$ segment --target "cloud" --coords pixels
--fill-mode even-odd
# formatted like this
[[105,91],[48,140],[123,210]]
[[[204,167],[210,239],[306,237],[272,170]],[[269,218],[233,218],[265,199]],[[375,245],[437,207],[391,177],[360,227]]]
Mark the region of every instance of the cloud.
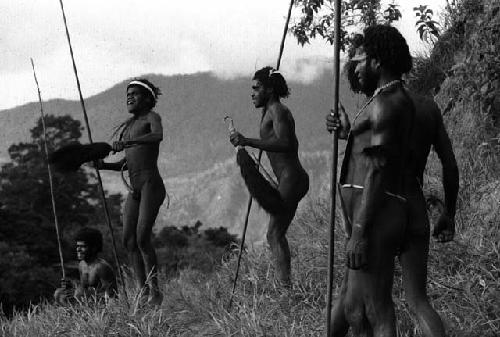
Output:
[[[168,1],[162,0],[87,0],[83,1],[67,0],[64,3],[84,96],[89,96],[100,92],[126,78],[149,73],[172,74],[211,71],[222,77],[251,76],[256,69],[268,65],[275,65],[289,1],[285,0],[255,0],[251,1],[215,0]],[[8,93],[0,103],[0,110],[36,99],[29,58],[34,57],[44,99],[59,97],[74,99],[78,98],[59,3],[55,0],[0,0],[3,24],[0,41],[3,51],[0,71],[3,80],[0,84],[1,93]],[[303,48],[298,45],[292,36],[288,35],[281,69],[292,79],[311,82],[329,63],[333,50],[330,45],[320,40],[314,41]]]

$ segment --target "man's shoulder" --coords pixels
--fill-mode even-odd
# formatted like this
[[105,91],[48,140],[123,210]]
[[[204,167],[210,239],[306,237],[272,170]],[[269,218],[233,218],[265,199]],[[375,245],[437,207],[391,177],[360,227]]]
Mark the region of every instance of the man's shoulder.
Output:
[[112,275],[114,275],[114,272],[110,264],[105,260],[101,258],[99,258],[96,262],[95,266],[95,270],[100,277],[108,278]]
[[411,92],[411,97],[415,107],[417,119],[428,124],[426,127],[430,129],[437,127],[442,123],[441,111],[438,105],[432,97],[422,95]]
[[414,93],[410,91],[410,96],[415,105],[423,107],[427,112],[434,114],[439,113],[440,115],[440,109],[438,105],[433,98],[429,96],[425,96],[417,93]]
[[396,122],[405,116],[404,112],[410,111],[414,109],[413,103],[409,96],[404,93],[402,88],[396,88],[396,89],[385,91],[381,93],[374,98],[370,114],[370,119],[373,124],[381,127],[384,125],[390,125]]
[[147,114],[147,118],[150,119],[157,120],[161,120],[161,116],[156,112],[152,110]]
[[112,270],[112,268],[110,264],[104,259],[102,258],[98,258],[96,261],[96,266],[101,269],[107,269]]
[[276,102],[278,103],[273,104],[268,108],[268,112],[269,112],[271,117],[282,118],[291,116],[291,113],[288,107],[282,103],[280,102]]
[[401,97],[399,93],[393,92],[388,93],[384,92],[374,98],[372,106],[371,113],[372,119],[385,119],[389,118],[396,117],[401,104]]

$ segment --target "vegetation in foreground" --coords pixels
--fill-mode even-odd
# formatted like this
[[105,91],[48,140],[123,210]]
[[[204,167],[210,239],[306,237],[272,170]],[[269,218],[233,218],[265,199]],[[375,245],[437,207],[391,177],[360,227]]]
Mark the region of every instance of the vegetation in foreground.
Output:
[[[232,308],[228,308],[233,276],[236,264],[236,256],[229,256],[215,272],[209,274],[193,269],[181,270],[177,277],[162,281],[165,299],[161,307],[156,309],[141,306],[135,291],[129,288],[129,307],[125,301],[123,294],[106,306],[91,299],[84,303],[67,307],[58,307],[48,303],[32,306],[28,313],[17,313],[10,319],[1,317],[0,325],[3,336],[319,336],[323,333],[327,267],[327,202],[310,201],[306,208],[299,214],[290,231],[290,241],[293,255],[294,289],[289,292],[280,291],[273,283],[273,270],[269,262],[268,250],[263,247],[251,250],[244,255],[240,277]],[[498,250],[493,250],[492,236],[483,236],[481,245],[473,244],[468,235],[478,229],[470,228],[458,235],[455,241],[447,244],[432,243],[429,270],[429,296],[444,321],[450,336],[496,336],[500,330],[499,306],[498,301],[500,285],[498,274],[500,267]],[[418,332],[404,299],[401,289],[399,270],[397,271],[394,293],[398,316],[398,328],[401,336],[417,336]],[[343,276],[344,262],[342,257],[343,231],[338,223],[336,239],[335,277],[337,286]]]
[[[496,93],[499,89],[498,28],[500,24],[499,6],[485,1],[465,0],[452,8],[448,30],[437,43],[428,62],[422,62],[421,89],[440,88],[438,99],[444,108],[445,119],[456,149],[461,175],[461,188],[455,241],[444,244],[430,243],[428,294],[444,321],[449,336],[481,336],[491,337],[500,335],[500,262],[499,234],[500,213],[498,202],[500,197],[499,154],[498,144],[500,107]],[[68,307],[58,307],[48,303],[32,306],[29,311],[15,314],[10,318],[0,316],[0,328],[3,336],[318,336],[323,333],[327,267],[327,202],[323,200],[310,200],[292,224],[289,237],[293,257],[294,289],[286,294],[275,287],[267,250],[262,247],[250,250],[244,257],[238,286],[232,309],[228,305],[237,258],[230,252],[221,261],[216,270],[208,273],[192,268],[183,269],[174,277],[163,281],[165,298],[161,308],[142,308],[133,289],[128,288],[129,300],[128,306],[123,295],[106,306],[91,299],[84,303]],[[397,268],[394,289],[394,298],[397,311],[399,335],[407,337],[419,335],[401,290],[400,272]],[[336,229],[335,284],[339,285],[344,272],[343,249],[343,232],[339,223]],[[426,176],[427,191],[433,194],[439,189],[439,166],[432,157]],[[445,82],[430,84],[422,77],[431,61],[442,73]]]

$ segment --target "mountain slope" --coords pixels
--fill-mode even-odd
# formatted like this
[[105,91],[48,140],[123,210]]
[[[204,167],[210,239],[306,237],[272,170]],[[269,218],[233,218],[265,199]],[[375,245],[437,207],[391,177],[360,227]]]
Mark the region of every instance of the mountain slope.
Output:
[[[233,79],[220,79],[209,73],[200,73],[189,75],[169,76],[151,75],[147,77],[162,89],[163,93],[155,110],[162,116],[164,127],[164,140],[161,144],[159,166],[171,199],[170,208],[164,202],[154,230],[159,230],[165,226],[191,226],[199,219],[207,227],[227,227],[230,233],[240,234],[248,197],[248,193],[236,165],[234,149],[228,141],[228,132],[222,118],[228,114],[234,118],[236,128],[246,135],[257,136],[260,111],[254,108],[250,100],[250,80],[241,78]],[[329,163],[327,150],[330,146],[331,138],[325,130],[324,117],[330,107],[331,76],[326,73],[312,84],[289,83],[292,95],[284,103],[289,106],[296,120],[296,128],[300,144],[301,159],[311,178],[310,195],[316,196],[320,193],[326,193],[328,187]],[[114,128],[128,116],[125,105],[125,89],[127,80],[105,91],[89,98],[85,101],[95,141],[109,141]],[[6,150],[11,143],[28,140],[30,129],[39,115],[39,103],[31,103],[13,109],[0,111],[0,118],[4,131],[0,136],[0,156],[6,157]],[[81,104],[75,101],[51,100],[43,104],[46,114],[62,115],[68,114],[82,121]],[[268,216],[255,205],[252,212],[248,234],[249,242],[259,241],[264,237]],[[104,187],[111,192],[127,193],[118,173],[103,171]],[[348,111],[353,111],[357,98],[351,95],[344,84],[341,97]],[[81,141],[86,142],[86,131]],[[264,155],[263,163],[269,165]]]
[[[260,111],[253,107],[250,100],[250,78],[221,79],[208,72],[195,74],[170,76],[148,75],[149,79],[162,89],[163,93],[155,110],[163,117],[165,139],[161,144],[160,168],[165,178],[205,170],[233,156],[232,146],[228,143],[228,131],[222,120],[224,116],[229,115],[234,118],[236,128],[246,135],[257,136]],[[329,145],[329,139],[324,132],[324,115],[329,111],[331,104],[331,75],[325,72],[320,78],[310,84],[290,82],[291,97],[283,102],[289,106],[295,118],[298,137],[303,151],[325,150]],[[94,141],[109,141],[114,128],[129,116],[125,106],[125,89],[127,81],[124,81],[103,92],[85,100],[93,135]],[[11,109],[0,111],[0,121],[4,127],[0,137],[0,159],[8,161],[7,148],[13,143],[28,140],[30,129],[39,115],[39,103],[31,103]],[[56,99],[44,102],[45,113],[57,115],[68,114],[83,121],[80,102]],[[356,98],[351,95],[346,85],[342,85],[341,97],[345,106],[349,108],[355,106]],[[82,142],[87,140],[85,131]]]

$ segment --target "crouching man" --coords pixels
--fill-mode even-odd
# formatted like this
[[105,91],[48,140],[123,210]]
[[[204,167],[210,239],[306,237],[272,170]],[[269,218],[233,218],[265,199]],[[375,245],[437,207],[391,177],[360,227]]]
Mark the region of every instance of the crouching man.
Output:
[[116,279],[113,270],[107,261],[97,256],[102,250],[102,235],[99,230],[91,228],[84,227],[77,233],[75,237],[77,258],[80,262],[78,268],[79,270],[80,280],[76,287],[72,286],[71,281],[62,279],[61,283],[61,287],[57,289],[54,294],[55,301],[60,304],[64,304],[74,299],[82,299],[91,296],[95,296],[98,298],[107,298],[116,296]]

